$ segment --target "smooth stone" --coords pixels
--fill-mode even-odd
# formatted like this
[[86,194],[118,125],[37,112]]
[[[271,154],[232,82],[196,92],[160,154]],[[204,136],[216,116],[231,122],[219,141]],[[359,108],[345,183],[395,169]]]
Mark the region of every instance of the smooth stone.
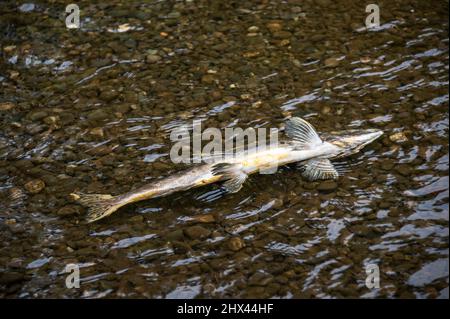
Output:
[[255,26],[252,26],[248,28],[247,31],[251,33],[254,33],[259,31],[259,27]]
[[13,109],[15,106],[16,105],[10,102],[2,102],[4,103],[0,103],[0,111],[7,111]]
[[81,206],[75,205],[67,205],[61,208],[57,211],[57,215],[61,216],[65,216],[78,215],[82,213],[82,209]]
[[46,111],[38,110],[36,111],[29,112],[27,117],[32,121],[36,121],[44,118],[48,116],[48,113]]
[[105,110],[101,109],[96,109],[98,110],[91,111],[87,116],[88,119],[92,121],[97,121],[105,119],[108,117],[108,113]]
[[239,237],[232,237],[229,241],[228,239],[227,245],[228,249],[229,249],[232,251],[238,251],[242,249],[245,245],[244,241]]
[[119,96],[119,92],[113,89],[109,89],[102,91],[99,97],[101,99],[108,102],[113,100],[117,98]]
[[267,274],[261,273],[262,272],[257,272],[251,276],[248,281],[248,284],[254,286],[265,286],[270,283],[273,279],[273,277]]
[[27,278],[26,277],[24,274],[16,272],[4,272],[4,273],[0,275],[0,284],[5,285],[11,285],[11,284],[23,281]]
[[287,39],[291,37],[292,36],[291,32],[285,31],[278,31],[273,33],[273,36],[278,39]]
[[45,188],[45,184],[44,181],[37,179],[35,180],[34,180],[27,182],[24,186],[27,191],[33,194],[36,194],[40,192]]
[[94,128],[89,131],[90,135],[92,135],[98,137],[104,137],[104,132],[103,128],[99,127],[95,128]]
[[282,208],[284,203],[282,199],[278,198],[274,199],[274,204],[273,202],[272,208],[277,209]]
[[335,190],[338,186],[336,182],[332,180],[327,180],[322,182],[317,186],[317,190],[321,191],[325,191],[327,192]]
[[211,231],[199,225],[195,225],[195,226],[188,227],[188,228],[184,230],[185,235],[191,239],[202,239],[206,238],[210,235]]
[[214,223],[215,221],[215,219],[214,215],[210,214],[204,214],[202,215],[197,215],[192,217],[192,220],[196,222],[205,223]]
[[395,133],[389,136],[389,139],[393,142],[398,143],[402,143],[408,141],[408,139],[404,133],[402,132],[397,132],[399,133]]
[[266,27],[271,31],[269,32],[276,32],[282,30],[282,24],[277,22],[271,22],[267,24],[266,23]]
[[412,170],[409,166],[405,165],[400,165],[396,167],[396,170],[400,175],[405,176],[410,176]]
[[381,163],[381,169],[388,171],[392,170],[394,166],[394,163],[390,161],[386,160]]
[[159,55],[153,54],[151,54],[146,56],[146,62],[152,64],[157,62],[162,59],[161,58]]
[[178,241],[183,239],[184,237],[183,231],[180,229],[178,229],[171,232],[166,235],[167,240],[172,241]]
[[324,65],[329,68],[338,66],[340,62],[337,58],[332,58],[334,57],[330,58],[329,58],[324,61]]
[[214,83],[215,78],[214,76],[210,74],[207,74],[203,76],[201,80],[203,83],[210,84]]

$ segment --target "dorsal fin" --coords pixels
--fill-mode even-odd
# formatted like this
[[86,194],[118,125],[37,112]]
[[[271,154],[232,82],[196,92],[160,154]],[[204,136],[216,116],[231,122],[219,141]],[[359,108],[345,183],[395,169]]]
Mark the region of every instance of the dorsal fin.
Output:
[[287,136],[291,138],[295,141],[299,148],[304,149],[310,149],[323,143],[315,130],[312,125],[303,119],[298,117],[294,117],[290,119],[286,122],[285,132]]

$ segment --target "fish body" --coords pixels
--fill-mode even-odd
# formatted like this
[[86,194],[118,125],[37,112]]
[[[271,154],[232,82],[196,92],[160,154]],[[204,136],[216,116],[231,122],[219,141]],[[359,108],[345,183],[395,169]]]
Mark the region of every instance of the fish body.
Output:
[[357,152],[364,146],[380,136],[383,132],[376,130],[367,130],[360,134],[341,134],[342,138],[330,138],[331,142],[321,140],[311,124],[300,118],[292,118],[286,125],[286,133],[292,140],[280,145],[264,148],[254,148],[249,150],[238,152],[229,157],[213,159],[210,163],[200,165],[193,168],[153,182],[124,194],[115,196],[100,194],[71,194],[82,204],[89,207],[88,222],[96,221],[111,214],[121,207],[130,203],[169,195],[173,193],[223,181],[223,186],[228,192],[233,193],[240,190],[248,176],[257,172],[270,171],[275,172],[277,167],[296,162],[301,163],[301,171],[303,176],[311,180],[333,178],[337,178],[338,174],[328,159],[342,157]]
[[325,154],[329,151],[329,148],[335,148],[335,146],[329,145],[324,145],[323,147],[310,150],[295,150],[295,146],[284,145],[286,146],[273,148],[261,151],[257,149],[238,153],[230,159],[218,160],[210,164],[204,164],[149,184],[123,195],[125,200],[132,202],[168,195],[172,193],[206,185],[222,181],[227,177],[222,174],[215,174],[212,169],[219,164],[234,164],[239,166],[243,173],[250,175],[265,169],[268,170],[274,167],[281,166],[295,162],[302,161]]

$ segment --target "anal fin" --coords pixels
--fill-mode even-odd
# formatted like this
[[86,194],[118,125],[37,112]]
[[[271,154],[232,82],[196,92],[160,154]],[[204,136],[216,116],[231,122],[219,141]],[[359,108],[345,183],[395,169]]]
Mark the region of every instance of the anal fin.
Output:
[[213,175],[222,175],[226,181],[222,185],[225,190],[230,193],[235,193],[239,191],[248,177],[246,173],[241,170],[241,165],[237,164],[223,163],[218,163],[212,166],[212,171]]
[[311,159],[301,163],[298,166],[302,173],[302,176],[311,181],[317,180],[330,179],[337,179],[339,175],[338,173],[330,161],[327,159],[321,158],[323,159],[317,158],[319,159]]

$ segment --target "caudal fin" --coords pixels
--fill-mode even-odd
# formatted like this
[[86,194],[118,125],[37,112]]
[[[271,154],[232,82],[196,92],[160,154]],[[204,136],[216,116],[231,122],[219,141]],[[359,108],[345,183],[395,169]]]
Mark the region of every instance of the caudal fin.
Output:
[[86,218],[88,223],[96,221],[110,215],[123,205],[117,197],[107,194],[92,194],[72,193],[71,196],[77,201],[84,206],[88,207],[88,214]]

